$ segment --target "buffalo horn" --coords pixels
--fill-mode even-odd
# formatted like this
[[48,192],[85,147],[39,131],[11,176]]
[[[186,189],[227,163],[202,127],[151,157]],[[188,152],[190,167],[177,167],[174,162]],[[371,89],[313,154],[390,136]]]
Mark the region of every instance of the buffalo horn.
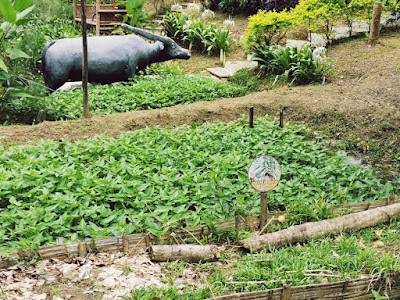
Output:
[[137,28],[126,24],[122,24],[121,27],[128,30],[132,31],[134,33],[144,37],[151,40],[156,41],[160,41],[166,44],[168,44],[170,45],[174,43],[173,40],[168,37],[162,36],[157,35],[142,29]]

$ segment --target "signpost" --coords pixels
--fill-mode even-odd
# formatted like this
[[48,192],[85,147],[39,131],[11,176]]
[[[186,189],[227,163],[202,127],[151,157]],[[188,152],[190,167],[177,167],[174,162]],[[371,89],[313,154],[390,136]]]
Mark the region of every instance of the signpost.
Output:
[[270,156],[264,155],[256,158],[249,167],[248,174],[249,181],[252,187],[261,193],[260,216],[260,228],[263,228],[267,223],[267,213],[268,209],[267,204],[268,201],[267,192],[274,189],[278,185],[281,175],[281,168],[277,160]]

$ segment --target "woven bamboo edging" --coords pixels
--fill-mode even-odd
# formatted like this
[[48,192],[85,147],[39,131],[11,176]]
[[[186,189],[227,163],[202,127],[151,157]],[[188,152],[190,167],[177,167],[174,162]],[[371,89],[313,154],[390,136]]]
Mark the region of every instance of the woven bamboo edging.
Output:
[[318,299],[333,299],[337,300],[341,299],[354,300],[371,300],[375,299],[371,291],[374,290],[390,299],[400,299],[400,273],[394,274],[386,274],[376,277],[371,277],[325,284],[317,284],[298,286],[293,287],[286,285],[282,288],[261,291],[240,293],[210,298],[205,300],[231,300],[235,299],[248,300],[256,300],[260,299],[267,300],[295,300]]
[[[37,256],[38,255],[44,259],[56,258],[61,259],[69,256],[84,255],[89,252],[114,252],[118,251],[129,252],[139,252],[148,249],[150,245],[167,244],[180,244],[195,243],[202,238],[207,237],[214,232],[221,232],[247,226],[252,230],[258,227],[259,221],[259,216],[251,216],[223,222],[214,226],[214,228],[210,228],[206,225],[186,228],[176,229],[159,238],[149,233],[144,233],[111,237],[109,238],[99,239],[82,242],[77,242],[45,247],[33,251],[29,250],[21,250],[16,253],[10,254],[9,257],[17,259],[24,259]],[[391,196],[386,199],[335,206],[332,211],[336,214],[342,214],[359,212],[396,203],[400,203],[400,197],[395,196]],[[14,261],[0,258],[0,269],[5,268],[15,263]],[[276,211],[268,214],[268,218],[286,213],[282,211]]]

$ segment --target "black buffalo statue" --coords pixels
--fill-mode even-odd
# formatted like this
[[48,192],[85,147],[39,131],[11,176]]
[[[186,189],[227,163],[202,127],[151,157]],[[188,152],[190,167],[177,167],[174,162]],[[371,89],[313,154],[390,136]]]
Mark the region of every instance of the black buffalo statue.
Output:
[[[154,34],[147,31],[123,24],[122,27],[155,42],[150,44],[142,38],[135,35],[90,37],[88,39],[88,66],[89,82],[104,83],[109,83],[121,81],[126,81],[135,75],[139,70],[143,70],[149,64],[175,59],[189,59],[191,55],[189,51],[181,47],[174,41],[171,38]],[[78,81],[82,80],[82,38],[68,38],[50,42],[45,48],[42,55],[42,70],[46,86],[54,91],[68,81]]]

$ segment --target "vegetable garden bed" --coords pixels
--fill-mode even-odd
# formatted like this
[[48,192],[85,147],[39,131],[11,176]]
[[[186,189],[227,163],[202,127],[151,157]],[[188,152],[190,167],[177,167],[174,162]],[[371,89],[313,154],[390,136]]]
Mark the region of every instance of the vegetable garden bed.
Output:
[[248,128],[246,119],[225,124],[221,123],[171,129],[149,129],[126,133],[117,139],[104,137],[92,140],[82,140],[75,143],[63,143],[47,142],[37,145],[3,148],[0,153],[0,189],[1,205],[0,220],[3,226],[0,230],[0,239],[4,251],[10,252],[19,248],[36,248],[53,243],[60,238],[70,241],[119,235],[125,233],[149,232],[159,237],[172,229],[195,226],[202,224],[210,225],[238,215],[250,215],[258,212],[259,197],[247,184],[247,168],[253,158],[266,153],[277,158],[283,167],[281,183],[270,196],[270,209],[279,209],[288,211],[286,226],[331,217],[332,213],[331,207],[336,204],[386,198],[391,194],[397,194],[397,187],[389,183],[384,184],[367,168],[356,165],[349,165],[345,155],[330,152],[314,142],[305,140],[303,136],[313,134],[302,126],[287,126],[282,129],[272,120],[260,118],[255,121],[255,129]]
[[[101,115],[136,110],[146,110],[186,104],[201,101],[212,101],[221,98],[237,97],[246,94],[246,88],[232,83],[222,82],[218,82],[210,78],[199,75],[171,75],[166,75],[147,77],[139,76],[135,77],[133,81],[126,83],[118,83],[110,85],[95,85],[90,87],[90,109],[92,113]],[[80,117],[82,112],[81,93],[81,89],[65,92],[56,92],[44,98],[45,106],[42,113],[47,120],[76,119]]]

